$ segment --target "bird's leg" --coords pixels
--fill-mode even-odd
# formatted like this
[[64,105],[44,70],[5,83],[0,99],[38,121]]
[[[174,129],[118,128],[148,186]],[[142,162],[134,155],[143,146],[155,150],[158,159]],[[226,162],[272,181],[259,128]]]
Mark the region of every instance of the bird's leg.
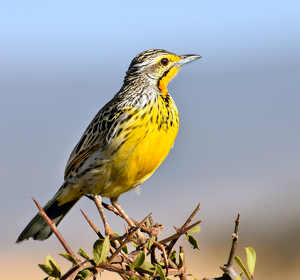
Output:
[[[135,227],[135,225],[131,220],[129,217],[121,207],[118,201],[118,198],[110,198],[110,200],[112,204],[118,211],[122,217],[123,217],[130,227]],[[140,243],[144,243],[146,239],[144,235],[138,229],[137,234],[137,236],[139,240]]]
[[104,210],[102,204],[102,199],[100,195],[96,195],[93,197],[94,203],[95,203],[97,207],[103,222],[105,230],[105,234],[106,236],[111,235],[111,236],[113,235],[113,231],[112,230],[108,224],[105,215]]

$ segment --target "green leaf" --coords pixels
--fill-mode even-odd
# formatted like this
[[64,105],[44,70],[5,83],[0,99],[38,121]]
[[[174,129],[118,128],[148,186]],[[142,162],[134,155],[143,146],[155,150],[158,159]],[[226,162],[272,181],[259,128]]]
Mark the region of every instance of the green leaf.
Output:
[[182,267],[183,265],[184,257],[184,253],[179,253],[179,267]]
[[152,238],[147,241],[144,245],[144,248],[147,248],[149,251],[154,242],[156,238],[155,237],[154,235]]
[[50,276],[49,278],[48,276],[43,279],[44,280],[50,280]]
[[247,258],[247,264],[251,277],[254,273],[255,266],[256,260],[256,254],[254,250],[250,247],[245,247]]
[[78,256],[79,255],[84,258],[84,259],[89,260],[90,258],[84,250],[80,248],[78,252]]
[[200,226],[196,226],[190,230],[189,229],[189,233],[196,233],[201,231],[201,227]]
[[80,279],[87,279],[91,274],[91,272],[87,269],[85,269],[81,271],[76,275],[80,277],[82,278]]
[[123,246],[121,250],[127,255],[128,255],[128,248],[126,244],[125,246]]
[[240,258],[237,256],[234,257],[234,258],[236,262],[240,267],[248,279],[251,280],[251,277],[250,277],[248,272]]
[[44,264],[38,264],[38,265],[44,272],[50,276],[55,276],[53,275],[53,271],[52,267],[49,266]]
[[56,265],[56,263],[51,260],[49,260],[50,263],[53,270],[54,275],[55,277],[60,279],[61,277],[61,272],[60,268]]
[[155,261],[157,265],[158,264],[163,267],[165,264],[163,259],[160,261],[156,259]]
[[148,274],[152,276],[155,272],[155,266],[149,262],[145,261],[144,261],[142,265],[140,267],[136,268],[136,271],[140,273],[144,273]]
[[162,280],[166,280],[166,278],[162,268],[158,263],[156,266],[155,264],[156,270],[160,276],[160,279]]
[[127,255],[128,255],[128,248],[126,244],[124,247],[123,246],[121,250]]
[[172,251],[169,255],[169,258],[173,263],[176,259],[176,251]]
[[79,264],[78,263],[76,259],[74,257],[67,253],[60,253],[58,254],[65,258],[71,262],[75,265]]
[[47,255],[45,261],[45,265],[50,266],[51,266],[50,260],[53,264],[57,265],[56,264],[56,263],[54,259],[49,255]]
[[198,249],[200,250],[198,243],[195,238],[191,235],[187,234],[185,238],[188,242],[192,245],[193,249]]
[[146,220],[144,224],[146,227],[149,227],[150,223],[149,224],[149,220]]
[[146,257],[144,251],[141,251],[140,253],[131,265],[130,268],[132,270],[141,266],[144,262]]
[[99,239],[94,243],[92,252],[94,261],[97,266],[100,264],[98,263],[107,263],[107,258],[110,248],[110,243],[108,237],[108,236],[104,239]]
[[60,269],[57,265],[53,258],[49,255],[47,255],[45,260],[45,264],[38,264],[38,265],[44,272],[50,276],[57,278],[59,278],[61,277],[61,273]]

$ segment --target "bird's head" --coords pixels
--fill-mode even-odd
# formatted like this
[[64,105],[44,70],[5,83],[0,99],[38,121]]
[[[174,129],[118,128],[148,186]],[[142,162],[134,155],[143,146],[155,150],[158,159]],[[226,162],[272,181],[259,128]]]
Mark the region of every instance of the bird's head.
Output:
[[147,79],[152,85],[156,86],[161,93],[163,95],[167,94],[167,85],[176,75],[179,69],[184,65],[198,59],[202,57],[194,54],[190,55],[177,55],[162,49],[150,49],[139,54],[133,59],[130,65],[126,74],[125,81],[129,82],[134,79],[138,77],[140,79]]

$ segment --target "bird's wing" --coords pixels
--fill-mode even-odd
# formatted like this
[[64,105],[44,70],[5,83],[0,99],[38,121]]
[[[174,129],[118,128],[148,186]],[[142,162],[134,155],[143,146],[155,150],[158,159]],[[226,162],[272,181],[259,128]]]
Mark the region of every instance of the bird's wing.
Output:
[[65,178],[74,170],[80,166],[80,165],[87,157],[100,148],[105,149],[105,147],[113,138],[118,130],[120,126],[124,121],[126,113],[122,110],[118,109],[117,103],[114,99],[107,104],[99,111],[85,131],[78,143],[75,147],[71,154],[66,166],[65,173]]

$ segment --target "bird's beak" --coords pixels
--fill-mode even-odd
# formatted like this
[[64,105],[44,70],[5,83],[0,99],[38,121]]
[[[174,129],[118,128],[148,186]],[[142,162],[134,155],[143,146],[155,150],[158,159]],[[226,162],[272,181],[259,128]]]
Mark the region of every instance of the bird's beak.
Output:
[[180,56],[183,58],[177,62],[176,62],[175,66],[181,67],[182,66],[186,64],[196,60],[202,57],[200,55],[192,54],[190,55],[184,55]]

